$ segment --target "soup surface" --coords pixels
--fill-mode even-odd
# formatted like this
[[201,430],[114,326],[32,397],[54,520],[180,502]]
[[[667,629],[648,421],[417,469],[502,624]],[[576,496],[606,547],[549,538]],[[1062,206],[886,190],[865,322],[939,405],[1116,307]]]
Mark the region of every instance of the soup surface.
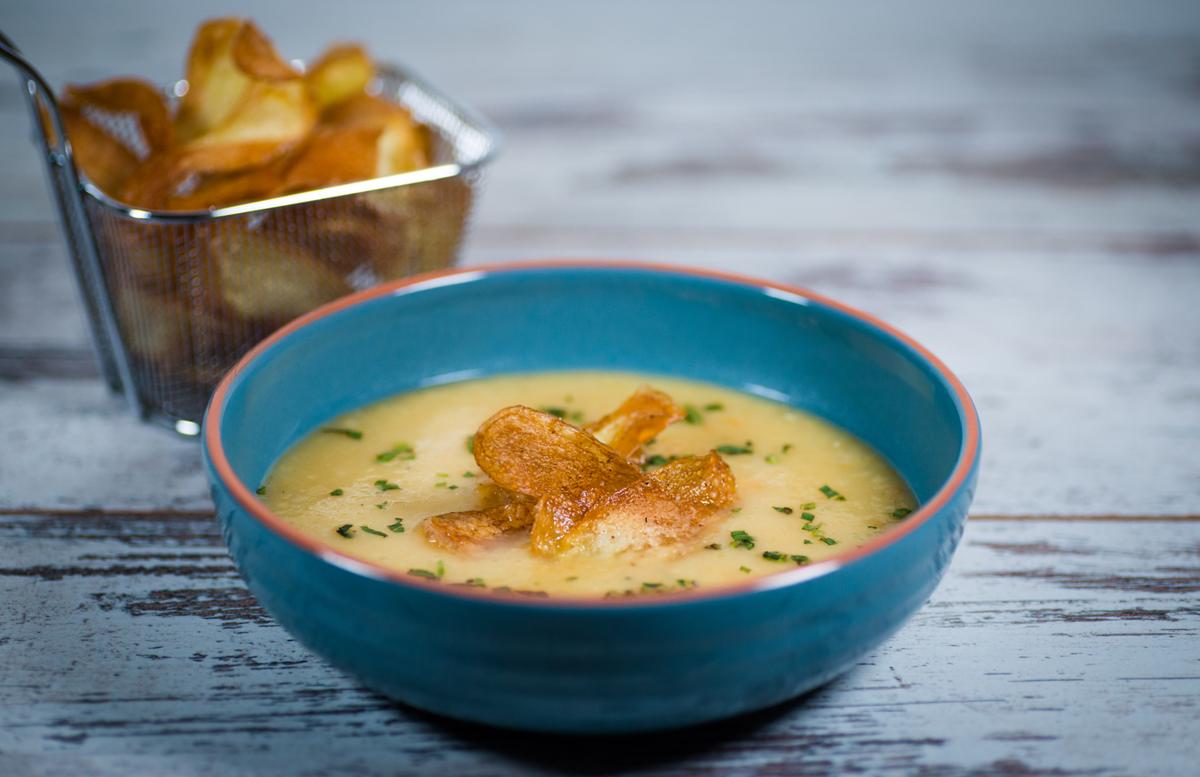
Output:
[[[700,382],[630,373],[572,371],[501,376],[447,385],[400,395],[343,415],[298,443],[277,462],[258,492],[272,510],[301,531],[350,556],[421,577],[461,584],[559,596],[641,596],[728,584],[817,562],[860,544],[903,519],[917,504],[905,482],[876,452],[850,434],[814,416],[770,400]],[[644,384],[665,392],[687,411],[684,418],[665,429],[643,449],[643,469],[651,471],[673,457],[718,451],[737,479],[734,503],[711,517],[696,537],[669,546],[612,554],[541,555],[531,551],[528,531],[513,531],[479,548],[449,549],[434,544],[420,527],[431,516],[480,507],[479,485],[488,481],[472,456],[470,441],[479,424],[502,408],[518,404],[540,409],[576,425],[601,418]]]

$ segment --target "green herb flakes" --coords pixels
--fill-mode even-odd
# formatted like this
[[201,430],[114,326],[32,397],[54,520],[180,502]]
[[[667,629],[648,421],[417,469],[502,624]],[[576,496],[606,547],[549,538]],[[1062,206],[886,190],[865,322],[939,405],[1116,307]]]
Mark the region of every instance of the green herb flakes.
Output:
[[803,565],[809,563],[810,559],[806,556],[797,554],[789,555],[789,559],[796,563],[798,565]]
[[369,534],[377,536],[386,538],[388,535],[385,533],[372,528],[366,525],[361,525],[360,528],[365,532]]
[[351,538],[354,533],[354,528],[352,524],[344,524],[336,528],[335,532],[344,538]]
[[807,522],[811,522],[815,520],[815,514],[808,512],[802,512],[800,518]]
[[542,407],[538,409],[542,412],[549,414],[560,419],[565,419],[568,413],[568,412],[565,408],[552,406],[548,407]]
[[379,479],[374,481],[374,485],[381,491],[385,492],[387,491],[400,489],[399,485],[384,479]]
[[685,412],[683,420],[690,425],[698,425],[703,423],[703,417],[699,410],[694,406],[689,404],[684,407]]
[[789,443],[783,445],[781,450],[785,454],[789,452],[793,447],[793,445]]
[[405,533],[405,528],[402,517],[397,517],[394,522],[386,527],[388,530],[394,533]]
[[329,492],[329,496],[340,496],[344,495],[344,490],[340,488],[335,488]]
[[754,452],[751,446],[741,446],[729,444],[723,444],[717,446],[715,450],[724,455],[740,455],[751,454]]
[[411,568],[407,572],[407,574],[432,580],[437,580],[440,578],[435,573],[424,569]]
[[833,546],[837,544],[837,540],[829,537],[823,537],[819,540],[827,545]]
[[361,440],[363,437],[363,432],[355,429],[340,427],[326,427],[321,429],[321,433],[332,434],[339,434],[353,440]]
[[819,490],[829,499],[840,501],[845,501],[845,497],[837,491],[828,485],[822,485]]
[[731,547],[738,548],[743,548],[749,550],[754,548],[755,544],[754,538],[746,532],[742,530],[735,530],[730,532],[732,540]]
[[486,587],[484,579],[480,578],[470,578],[463,583],[468,586],[475,587]]
[[793,508],[786,506],[773,506],[773,509],[778,512],[786,515],[790,515],[794,512]]
[[389,503],[389,502],[385,501],[380,503],[375,504],[376,509],[380,509],[381,510],[386,508]]
[[445,573],[445,568],[444,564],[442,560],[438,560],[436,567],[436,572],[438,579],[443,578]]
[[258,495],[263,495],[266,493],[266,489],[265,485],[261,485],[254,491]]
[[468,453],[473,455],[474,451],[474,435],[471,435],[466,438],[465,445],[466,449]]
[[380,462],[389,462],[395,459],[406,461],[415,459],[416,455],[412,446],[406,443],[398,443],[390,449],[376,455],[376,460]]
[[788,557],[784,554],[776,551],[763,551],[761,555],[766,560],[779,562],[786,561]]
[[705,405],[703,409],[706,411],[711,412],[723,411],[725,409],[723,404],[719,402],[713,402]]
[[450,490],[455,490],[459,488],[459,486],[455,484],[451,484],[446,487]]
[[780,462],[780,458],[778,454],[772,453],[764,457],[764,461],[769,464],[777,464]]
[[475,477],[475,473],[471,471],[465,471],[461,474],[463,478],[473,478]]
[[750,573],[752,570],[748,567],[743,565],[739,567],[739,570],[744,573]]
[[908,516],[912,511],[912,509],[904,507],[900,507],[895,509],[891,514],[891,517],[897,519],[902,519]]
[[805,502],[800,505],[800,510],[811,510],[816,509],[816,502]]
[[642,585],[643,590],[651,590],[661,588],[663,584],[659,582],[643,582]]
[[721,550],[722,546],[718,543],[712,543],[705,546],[705,549],[712,550]]

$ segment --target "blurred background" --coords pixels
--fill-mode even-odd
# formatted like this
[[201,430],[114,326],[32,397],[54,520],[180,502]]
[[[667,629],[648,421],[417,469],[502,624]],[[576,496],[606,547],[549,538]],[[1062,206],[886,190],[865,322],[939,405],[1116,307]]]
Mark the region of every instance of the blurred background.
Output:
[[[334,40],[362,40],[380,60],[404,62],[494,121],[506,137],[502,155],[489,170],[461,261],[467,263],[547,257],[639,258],[727,269],[811,287],[882,317],[919,338],[958,372],[981,405],[988,457],[976,507],[982,514],[1194,512],[1200,448],[1200,4],[1191,2],[1034,2],[784,3],[605,2],[139,3],[3,3],[0,26],[56,86],[128,73],[163,82],[180,77],[193,28],[204,18],[232,13],[254,17],[286,57],[310,58]],[[0,470],[0,489],[14,505],[75,506],[81,493],[109,505],[161,504],[164,473],[175,506],[204,508],[208,502],[194,446],[126,418],[116,439],[110,429],[125,407],[100,389],[62,241],[15,78],[0,78],[0,386],[0,410],[10,443],[64,437],[53,455],[75,473],[75,497],[46,487],[35,464],[9,459]],[[1152,489],[1129,488],[1131,468],[1156,484]]]

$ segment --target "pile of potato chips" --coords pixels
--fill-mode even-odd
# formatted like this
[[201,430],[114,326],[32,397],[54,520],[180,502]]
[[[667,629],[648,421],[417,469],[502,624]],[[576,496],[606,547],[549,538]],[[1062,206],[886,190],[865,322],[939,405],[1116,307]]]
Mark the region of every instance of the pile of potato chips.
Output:
[[[94,198],[84,198],[122,338],[132,356],[138,390],[153,411],[198,420],[214,385],[245,351],[287,321],[351,291],[414,273],[444,268],[453,262],[472,200],[472,179],[455,176],[257,211],[182,220],[132,218]],[[187,86],[174,101],[149,82],[125,78],[67,88],[59,101],[76,163],[97,188],[126,205],[151,211],[199,211],[429,167],[437,148],[448,142],[417,121],[395,98],[401,79],[377,68],[359,45],[334,46],[303,72],[281,57],[252,21],[231,18],[208,21],[198,29],[187,60]]]
[[[424,168],[430,163],[430,134],[405,108],[368,92],[376,67],[361,46],[333,46],[304,73],[282,58],[259,29],[249,20],[231,18],[208,21],[197,30],[186,66],[187,89],[173,112],[161,90],[146,81],[125,77],[66,89],[60,101],[77,162],[89,179],[104,192],[126,204],[149,210],[195,210],[212,208]],[[139,142],[127,142],[105,127],[104,116],[116,114],[134,118]]]

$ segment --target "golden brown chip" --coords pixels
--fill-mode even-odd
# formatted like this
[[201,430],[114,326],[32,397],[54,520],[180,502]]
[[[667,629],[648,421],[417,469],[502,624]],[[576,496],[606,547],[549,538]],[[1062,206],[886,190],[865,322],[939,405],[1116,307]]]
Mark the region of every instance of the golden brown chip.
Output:
[[642,445],[653,439],[670,425],[684,416],[684,410],[673,402],[671,396],[647,386],[642,386],[615,410],[597,421],[584,426],[599,440],[605,443],[624,456],[633,457],[638,454]]
[[236,314],[249,319],[268,319],[282,323],[349,292],[349,288],[342,276],[300,247],[289,242],[279,234],[260,231],[223,234],[213,240],[210,249],[216,266],[221,298]]
[[218,125],[187,143],[181,150],[181,163],[190,171],[200,173],[227,172],[261,165],[298,144],[314,126],[317,115],[300,81],[282,82],[259,81],[251,84],[233,111]]
[[550,415],[521,405],[502,409],[483,423],[474,437],[474,454],[479,467],[500,487],[538,498],[531,536],[532,546],[537,553],[554,553],[559,541],[572,525],[608,494],[639,479],[642,471],[621,455],[586,432]]
[[61,111],[67,135],[70,141],[75,162],[89,180],[106,193],[111,195],[120,190],[122,184],[138,167],[138,160],[131,150],[87,119],[79,109],[63,104]]
[[245,21],[234,37],[231,46],[231,54],[234,62],[241,71],[251,78],[257,80],[278,81],[299,78],[300,74],[292,65],[280,56],[271,42],[253,22]]
[[278,164],[269,164],[222,175],[201,176],[189,191],[170,196],[163,207],[167,210],[178,211],[212,209],[264,199],[279,193],[280,170]]
[[368,179],[377,175],[377,149],[382,131],[379,127],[361,126],[357,127],[321,127],[314,131],[304,146],[291,161],[283,179],[282,190],[290,192],[309,190],[341,183]]
[[479,545],[514,530],[528,528],[533,520],[534,504],[532,500],[524,499],[478,510],[448,513],[430,518],[421,524],[421,529],[426,539],[436,545],[451,550],[460,550],[466,547]]
[[735,492],[735,480],[728,466],[718,454],[711,452],[705,456],[688,456],[670,463],[632,484],[609,495],[582,517],[562,537],[554,549],[607,555],[669,545],[693,538],[705,528],[708,519],[733,503]]
[[182,141],[189,141],[220,124],[235,110],[252,80],[234,61],[233,47],[246,21],[237,17],[208,20],[197,29],[188,56],[185,75],[188,83],[188,89],[181,99],[176,120],[177,137]]
[[322,109],[356,95],[362,95],[375,75],[375,66],[363,47],[351,44],[344,44],[331,47],[316,61],[304,76],[310,92],[318,106]]
[[116,114],[131,114],[137,121],[143,138],[151,152],[160,151],[172,145],[174,132],[169,110],[164,95],[157,87],[143,80],[131,78],[117,78],[86,85],[67,85],[62,99],[63,103],[81,111],[89,107]]

